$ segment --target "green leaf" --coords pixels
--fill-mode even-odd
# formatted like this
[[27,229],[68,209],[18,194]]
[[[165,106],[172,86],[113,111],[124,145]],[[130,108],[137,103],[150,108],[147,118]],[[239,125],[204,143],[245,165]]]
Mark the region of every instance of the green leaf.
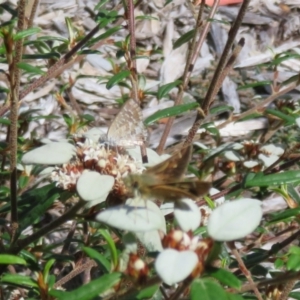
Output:
[[196,29],[193,29],[184,34],[178,39],[174,42],[173,49],[175,49],[179,47],[185,43],[189,42],[194,36],[196,31],[194,30]]
[[198,299],[205,300],[206,300],[227,299],[226,294],[222,287],[212,280],[210,279],[198,279],[194,280],[191,286],[191,295],[190,299],[193,300],[200,300]]
[[45,41],[49,42],[47,41],[56,41],[64,43],[68,43],[68,39],[60,36],[41,36],[40,38],[39,36],[37,40]]
[[274,116],[275,116],[280,119],[288,123],[286,124],[289,125],[296,123],[295,122],[296,117],[287,115],[280,111],[279,110],[271,109],[270,110],[269,108],[265,110],[265,112]]
[[38,261],[36,257],[30,252],[23,249],[24,250],[21,250],[19,255],[23,257],[26,261],[28,264],[33,265],[38,265]]
[[9,93],[10,90],[8,88],[2,87],[0,85],[0,93]]
[[243,90],[251,88],[259,87],[260,86],[271,85],[272,83],[272,81],[260,81],[258,82],[251,83],[244,85],[240,86],[236,89],[239,90]]
[[35,34],[41,31],[41,29],[40,28],[36,28],[32,27],[33,28],[26,29],[17,33],[13,36],[13,40],[16,41],[27,37],[28,36]]
[[27,263],[23,258],[13,255],[4,254],[0,254],[0,264],[17,264],[26,265]]
[[[13,9],[10,3],[9,5],[9,2],[4,2],[3,4],[3,0],[1,4],[0,3],[0,8],[4,9],[5,10],[9,13],[14,17],[16,18],[18,17],[18,13],[17,8]],[[15,21],[16,21],[16,19],[12,19]],[[3,25],[2,23],[1,25]]]
[[181,84],[182,82],[179,80],[173,82],[160,86],[157,93],[157,97],[158,99],[162,99],[165,96],[175,87]]
[[220,105],[210,109],[210,115],[216,115],[226,112],[231,112],[235,109],[231,106],[227,105]]
[[300,171],[290,170],[292,171],[288,171],[280,173],[275,174],[265,175],[262,173],[257,173],[253,178],[248,180],[248,176],[247,178],[246,176],[245,187],[251,187],[256,186],[261,187],[268,186],[266,187],[277,185],[291,183],[299,182],[300,180]]
[[21,62],[17,64],[18,68],[19,68],[29,73],[31,73],[35,75],[37,74],[38,75],[42,75],[46,73],[39,68],[40,67],[35,67],[29,64],[22,62]]
[[108,24],[113,22],[117,20],[118,16],[118,15],[117,11],[111,10],[113,11],[102,10],[101,9],[97,15],[97,21],[99,24],[100,29],[106,27]]
[[152,299],[153,295],[156,293],[159,288],[159,285],[154,285],[143,289],[140,291],[135,295],[135,299]]
[[174,116],[176,116],[192,109],[194,109],[198,107],[199,106],[198,103],[194,102],[193,103],[189,103],[175,106],[157,111],[157,112],[150,116],[145,120],[145,124],[148,125],[149,125],[163,118]]
[[276,55],[274,60],[271,63],[271,65],[279,65],[283,62],[287,60],[294,59],[300,60],[299,59],[299,54],[293,53],[294,54],[290,53],[281,53],[277,55]]
[[209,270],[209,274],[213,277],[220,281],[220,282],[233,288],[238,289],[241,287],[241,282],[235,275],[228,271],[224,269],[214,269],[216,268]]
[[118,264],[118,255],[115,243],[108,231],[103,229],[100,229],[99,232],[104,238],[106,241],[110,250],[111,254],[111,259],[114,266],[115,268]]
[[30,179],[29,176],[23,175],[22,174],[19,178],[18,182],[19,188],[20,189],[24,189],[27,185],[28,184]]
[[69,40],[70,42],[74,42],[75,40],[76,33],[75,32],[71,19],[68,17],[66,17],[65,20],[69,36]]
[[300,247],[296,246],[291,246],[288,251],[288,252],[292,254],[296,254],[299,255],[300,258]]
[[274,267],[279,270],[280,269],[284,267],[285,266],[285,262],[281,259],[277,258],[274,263]]
[[0,124],[6,125],[10,125],[10,123],[11,123],[9,119],[5,118],[0,118]]
[[272,214],[271,216],[272,216],[268,223],[269,224],[275,223],[287,220],[287,219],[295,217],[293,218],[297,218],[300,213],[300,207],[299,207],[292,209],[288,209],[284,211],[277,213]]
[[92,281],[88,284],[84,285],[77,289],[70,292],[65,292],[57,290],[51,290],[49,293],[50,295],[55,297],[59,300],[89,300],[93,299],[100,294],[101,294],[108,290],[121,280],[121,273],[111,273],[113,274],[108,274],[104,275],[97,279]]
[[300,258],[299,254],[293,254],[289,256],[287,263],[287,269],[290,271],[294,271],[298,272],[300,269]]
[[0,282],[4,283],[11,284],[23,287],[32,287],[37,288],[38,286],[36,282],[30,277],[17,274],[4,274],[1,278]]
[[135,19],[138,20],[160,20],[156,17],[154,17],[150,15],[139,15],[141,16],[136,16]]
[[101,40],[105,39],[122,29],[124,27],[118,26],[116,26],[107,30],[102,34],[98,36],[95,38],[91,39],[91,41],[87,44],[90,46]]
[[298,205],[300,205],[300,197],[298,192],[294,186],[290,184],[287,185],[287,190],[288,194],[293,200],[297,202]]
[[85,115],[81,115],[81,118],[89,122],[94,122],[95,121],[95,117],[89,114],[83,114]]
[[300,300],[300,292],[291,292],[289,295],[290,298],[293,299]]
[[124,70],[110,78],[107,83],[106,86],[107,89],[109,89],[113,87],[113,86],[117,84],[121,81],[126,78],[130,75],[130,71],[126,70]]
[[24,54],[22,57],[22,59],[31,59],[29,60],[33,59],[35,60],[36,59],[58,59],[60,58],[60,54],[56,52],[52,52],[50,53],[46,53],[30,54]]
[[98,10],[108,2],[110,1],[108,0],[103,0],[99,1],[99,3],[95,6],[94,10]]
[[44,280],[47,284],[49,276],[49,272],[54,263],[55,263],[55,259],[49,259],[51,260],[47,261],[46,265],[45,265],[43,273]]
[[57,199],[61,196],[59,195],[62,194],[61,189],[57,188],[54,183],[49,185],[48,185],[41,188],[35,189],[23,194],[21,198],[23,199],[21,203],[26,201],[29,205],[20,212],[19,219],[20,219],[18,231],[19,233],[32,224],[42,216],[53,203]]
[[71,116],[67,114],[63,114],[63,117],[65,122],[68,126],[70,128],[73,124],[74,120],[73,120],[72,116]]
[[83,251],[91,258],[98,262],[100,265],[104,266],[104,267],[108,274],[109,271],[110,273],[111,268],[111,264],[110,263],[104,256],[94,249],[93,249],[89,247],[83,247]]

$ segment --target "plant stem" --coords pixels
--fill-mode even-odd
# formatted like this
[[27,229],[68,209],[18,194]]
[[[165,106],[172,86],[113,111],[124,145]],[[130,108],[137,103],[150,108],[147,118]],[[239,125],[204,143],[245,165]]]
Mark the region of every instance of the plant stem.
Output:
[[[192,44],[190,53],[188,57],[183,77],[183,83],[179,93],[174,103],[174,106],[181,104],[183,95],[188,83],[194,67],[194,65],[207,35],[210,27],[210,22],[208,21],[206,22],[201,34],[196,44],[196,39],[201,28],[201,24],[202,22],[201,18],[203,13],[204,5],[206,3],[202,3],[198,15],[195,35]],[[157,148],[157,153],[162,154],[167,138],[173,125],[175,118],[170,116],[167,123],[162,136],[158,147]],[[215,0],[214,4],[208,17],[208,19],[212,19],[216,11],[217,7],[219,3],[219,0]]]
[[207,115],[210,107],[218,90],[216,88],[216,84],[220,87],[222,82],[220,80],[221,77],[225,78],[222,74],[226,65],[228,61],[228,57],[230,52],[236,36],[239,28],[240,27],[247,8],[249,4],[250,0],[245,0],[242,4],[237,17],[234,23],[229,32],[228,39],[219,61],[218,65],[214,73],[211,83],[209,87],[202,105],[203,112],[198,113],[195,121],[192,127],[189,132],[184,144],[187,144],[192,142],[198,129],[202,123],[203,117]]
[[68,211],[63,215],[45,226],[31,235],[19,241],[9,249],[8,253],[12,254],[16,254],[30,244],[49,233],[50,232],[74,217],[77,211],[85,205],[86,205],[86,201],[81,200],[76,204]]
[[[10,195],[11,203],[11,215],[12,237],[11,236],[13,242],[15,234],[18,227],[17,190],[17,153],[18,125],[18,106],[19,100],[20,72],[18,65],[22,58],[23,39],[20,39],[15,42],[14,46],[15,56],[13,57],[12,64],[10,68],[11,89],[10,112],[10,132],[9,136],[10,152],[10,187],[11,191]],[[18,7],[18,17],[17,32],[21,32],[25,27],[25,10],[26,0],[20,0]]]

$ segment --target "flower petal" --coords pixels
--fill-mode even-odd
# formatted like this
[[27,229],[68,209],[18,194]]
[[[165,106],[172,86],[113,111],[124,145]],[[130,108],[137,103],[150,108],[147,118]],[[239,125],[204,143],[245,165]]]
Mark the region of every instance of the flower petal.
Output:
[[148,251],[152,252],[156,251],[160,252],[163,251],[162,243],[161,241],[161,237],[158,230],[152,230],[154,231],[140,232],[136,232],[135,234],[140,241],[146,248]]
[[80,197],[84,200],[90,202],[89,207],[93,206],[102,202],[105,201],[108,195],[114,184],[114,177],[107,175],[102,175],[97,172],[91,171],[85,171],[79,178],[76,185],[77,191]]
[[84,133],[83,136],[95,142],[99,142],[100,138],[103,138],[101,137],[105,136],[105,132],[100,129],[101,128],[94,127]]
[[[201,218],[201,214],[199,208],[193,200],[189,199],[186,198],[176,202],[175,205],[174,215],[180,227],[183,231],[195,230],[196,229],[200,226]],[[184,204],[184,207],[181,205]]]
[[22,163],[27,164],[43,164],[50,165],[61,164],[69,162],[72,157],[75,153],[75,147],[71,144],[64,142],[52,142],[40,147],[30,151],[25,154],[22,159]]
[[180,252],[176,250],[172,249],[167,249],[159,254],[155,262],[155,268],[158,274],[165,283],[169,285],[172,285],[183,280],[189,276],[192,272],[196,266],[198,262],[198,258],[194,251],[182,251]]
[[261,221],[262,215],[261,201],[254,199],[249,199],[246,198],[234,201],[227,202],[216,208],[212,213],[209,218],[207,228],[208,233],[214,240],[219,241],[232,241],[243,237],[249,234],[254,231]]
[[165,216],[174,212],[174,202],[164,202],[160,207],[160,209],[162,212],[164,216]]
[[[134,199],[128,199],[132,201],[127,201],[130,205],[122,205],[109,208],[101,212],[96,216],[96,220],[107,224],[113,227],[134,232],[138,232],[149,231],[165,228],[165,221],[158,207],[154,208],[155,204],[151,201],[145,205],[145,204],[142,205],[141,201],[137,201]],[[136,205],[132,205],[130,204],[136,202]]]

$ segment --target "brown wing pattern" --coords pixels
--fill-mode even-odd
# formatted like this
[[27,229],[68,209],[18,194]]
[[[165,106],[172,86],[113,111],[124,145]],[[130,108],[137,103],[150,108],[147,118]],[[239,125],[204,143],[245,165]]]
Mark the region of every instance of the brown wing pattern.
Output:
[[142,112],[140,106],[133,99],[129,99],[123,106],[121,110],[115,118],[108,130],[107,135],[107,139],[112,142],[119,146],[130,147],[137,145],[142,145],[147,138],[147,131],[143,123],[142,116]]
[[185,173],[189,162],[191,157],[192,149],[192,145],[187,147],[183,148],[174,154],[168,159],[154,166],[147,169],[145,174],[153,174],[157,177],[157,181],[162,184],[166,183],[170,183],[179,181]]
[[184,198],[188,198],[196,200],[201,196],[207,193],[211,185],[209,182],[196,181],[194,182],[187,182],[179,183],[175,185],[160,185],[154,186],[151,188],[151,192],[152,196],[162,199],[166,201],[176,201]]

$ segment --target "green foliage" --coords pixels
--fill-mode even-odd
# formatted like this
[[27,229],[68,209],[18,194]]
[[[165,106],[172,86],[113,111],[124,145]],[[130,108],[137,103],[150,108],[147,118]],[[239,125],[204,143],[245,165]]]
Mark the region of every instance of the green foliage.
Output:
[[87,284],[71,292],[64,292],[56,290],[54,290],[50,291],[50,295],[55,296],[57,299],[62,300],[66,300],[70,299],[77,300],[89,300],[93,299],[98,295],[105,292],[111,288],[118,282],[119,282],[121,275],[120,273],[114,273],[110,274],[104,275],[98,279],[94,280]]
[[185,104],[179,105],[176,106],[160,110],[155,113],[147,118],[145,121],[145,125],[149,125],[163,118],[165,118],[173,116],[177,116],[183,113],[196,108],[199,106],[198,103],[189,103]]
[[[0,120],[2,137],[0,144],[1,167],[0,204],[1,243],[0,248],[0,294],[3,299],[11,299],[12,290],[20,288],[26,299],[63,300],[113,299],[162,299],[166,297],[179,300],[181,296],[191,299],[257,299],[254,290],[249,287],[249,275],[255,283],[263,282],[262,287],[258,285],[262,298],[266,298],[266,280],[279,278],[278,285],[285,286],[284,276],[298,280],[300,267],[300,249],[297,244],[300,207],[299,134],[300,120],[299,97],[289,93],[299,88],[299,74],[294,74],[280,83],[278,74],[284,65],[300,58],[294,49],[274,54],[272,59],[251,69],[251,74],[273,73],[273,80],[248,79],[248,68],[244,68],[242,76],[235,78],[238,92],[259,94],[266,86],[270,88],[272,101],[260,106],[265,99],[244,94],[241,116],[235,115],[233,107],[224,103],[221,95],[216,93],[210,103],[204,108],[207,85],[217,86],[217,82],[210,82],[215,63],[194,77],[173,79],[164,84],[159,83],[161,69],[154,64],[161,64],[168,59],[161,43],[153,44],[154,25],[167,17],[161,7],[158,15],[145,11],[138,1],[139,15],[135,16],[135,27],[144,24],[141,36],[137,36],[138,48],[132,45],[132,30],[124,21],[128,22],[128,6],[113,8],[109,0],[100,0],[95,6],[88,8],[97,26],[90,32],[76,19],[82,16],[65,17],[66,34],[49,33],[49,28],[28,26],[30,17],[26,11],[25,29],[18,30],[18,13],[22,11],[8,2],[0,3],[0,13],[6,19],[0,26],[1,99],[2,103]],[[139,224],[143,209],[137,205],[126,210],[126,217],[136,214],[133,233],[115,226],[121,220],[111,217],[110,224],[95,221],[97,215],[110,209],[121,210],[126,207],[125,201],[139,194],[140,177],[134,177],[132,196],[126,189],[122,178],[130,173],[139,159],[132,154],[136,149],[118,147],[118,140],[104,140],[97,127],[112,123],[116,104],[121,106],[131,97],[136,97],[147,116],[143,122],[151,135],[163,133],[157,121],[174,116],[178,132],[166,136],[171,144],[190,133],[189,142],[194,141],[192,157],[187,173],[195,175],[188,190],[189,196],[200,178],[209,181],[229,200],[238,201],[246,195],[265,206],[264,216],[259,226],[244,238],[226,243],[211,238],[206,220],[209,214],[219,208],[218,197],[212,194],[197,197],[196,210],[201,212],[202,220],[197,220],[197,228],[184,232],[173,211],[159,220],[166,226],[144,233]],[[197,255],[197,265],[189,274],[172,286],[162,285],[162,277],[155,265],[160,254],[165,246]],[[61,138],[62,131],[66,135],[64,142],[73,149],[70,160],[60,165],[25,165],[23,158],[27,152]],[[80,198],[77,183],[82,173],[100,170],[107,176],[112,171],[114,186],[104,202],[90,205],[95,199],[91,198],[89,203]],[[158,176],[146,178],[145,189],[149,188],[149,193],[164,190],[164,199],[152,199],[166,202],[186,190],[188,181],[173,176],[169,168],[182,167],[175,164],[159,165]],[[224,138],[221,120],[229,116],[229,121],[239,129],[248,121],[257,122],[262,118],[268,121],[268,127],[250,134]],[[188,52],[197,31],[202,38],[202,25],[208,22],[230,24],[225,20],[208,19],[204,14],[200,28],[186,29],[185,21],[174,21],[174,27],[180,27],[180,37],[173,41],[173,51],[188,43]],[[151,103],[180,98],[182,104],[148,113],[147,109],[156,108]],[[87,59],[87,55],[97,56],[107,63],[102,65],[100,71]],[[182,274],[187,260],[178,269],[164,261],[166,269],[172,268],[172,275]],[[300,299],[297,283],[288,297]],[[280,205],[266,204],[268,199],[275,196],[281,200]],[[144,62],[150,64],[138,75],[134,67],[135,63],[142,69]],[[177,9],[172,0],[164,3],[166,9]],[[242,219],[231,231],[236,232],[245,225]],[[86,139],[82,134],[92,127],[96,130]],[[243,264],[231,251],[236,245]],[[147,208],[155,204],[142,195]],[[105,159],[97,160],[97,156],[101,151],[106,153]],[[191,129],[195,114],[199,127]],[[47,91],[43,89],[54,82],[56,86]],[[293,84],[284,96],[280,91]],[[11,121],[14,115],[19,115],[17,124]],[[54,151],[47,154],[50,159],[58,154]],[[150,214],[141,220],[151,223]],[[118,129],[132,123],[127,119]],[[81,276],[87,280],[83,283],[75,281]],[[270,263],[276,268],[276,275],[269,268]],[[134,161],[125,162],[123,153]],[[89,80],[103,89],[94,89]],[[174,62],[174,72],[181,66]],[[175,209],[182,202],[175,199]],[[11,139],[15,132],[16,147]],[[129,130],[140,130],[136,124]],[[283,146],[282,153],[277,153],[279,146]],[[123,167],[124,173],[114,166]],[[151,163],[151,150],[147,155]],[[200,57],[198,52],[190,57]],[[86,75],[86,68],[93,71]],[[15,82],[19,71],[21,77]],[[155,185],[146,185],[155,180]],[[228,225],[233,220],[224,220]],[[14,160],[17,164],[11,169]]]

